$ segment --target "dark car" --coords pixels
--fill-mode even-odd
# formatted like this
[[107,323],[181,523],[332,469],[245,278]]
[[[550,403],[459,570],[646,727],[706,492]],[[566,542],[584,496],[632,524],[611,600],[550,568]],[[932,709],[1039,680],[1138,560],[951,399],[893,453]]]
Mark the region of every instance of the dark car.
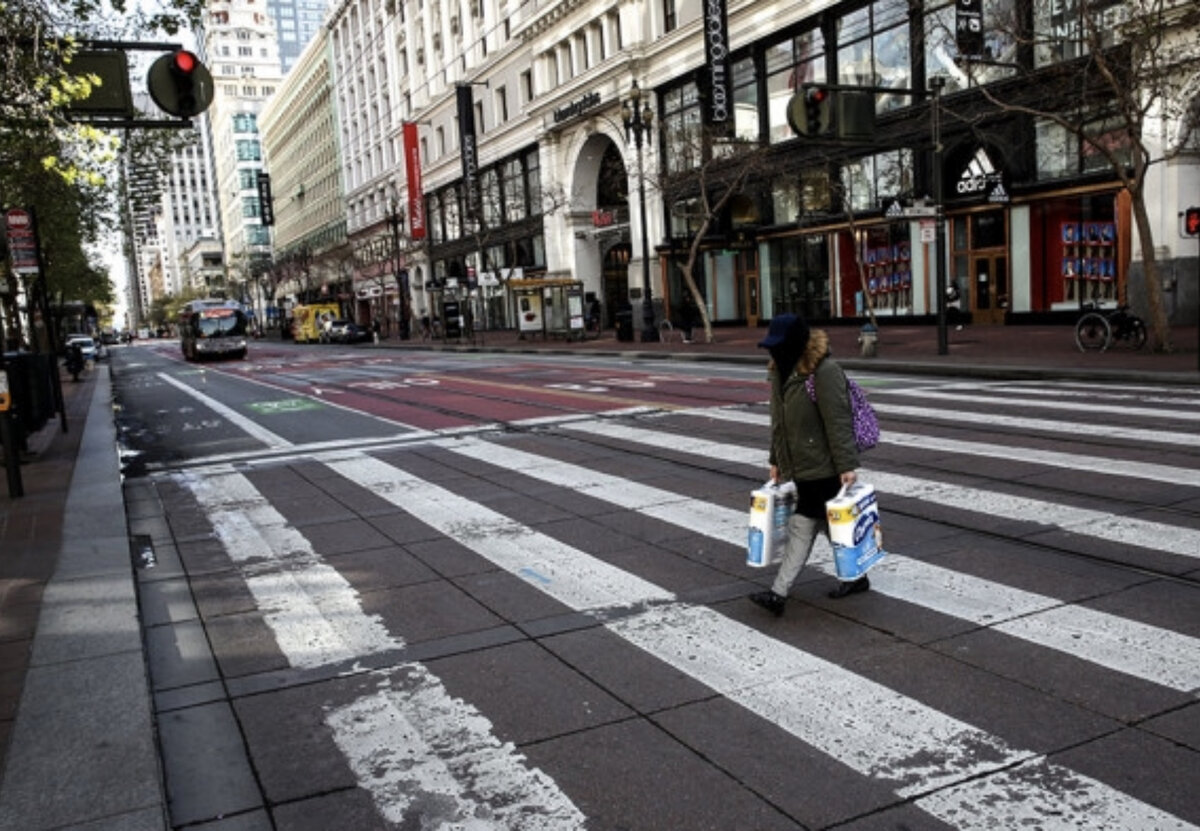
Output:
[[332,321],[328,331],[328,340],[333,343],[350,344],[372,341],[372,334],[367,328],[357,324],[352,321],[339,319]]

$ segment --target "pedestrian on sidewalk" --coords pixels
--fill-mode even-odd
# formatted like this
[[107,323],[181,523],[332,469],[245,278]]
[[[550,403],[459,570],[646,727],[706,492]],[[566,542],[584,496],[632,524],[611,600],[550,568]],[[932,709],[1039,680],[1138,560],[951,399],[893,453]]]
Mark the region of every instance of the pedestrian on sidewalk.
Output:
[[[749,600],[778,616],[783,613],[788,593],[807,561],[818,533],[829,534],[825,505],[842,487],[854,484],[859,461],[845,371],[831,358],[828,334],[822,330],[811,330],[803,318],[793,314],[781,314],[772,319],[766,337],[757,345],[769,351],[770,413],[769,475],[772,482],[792,480],[797,490],[796,511],[788,521],[788,539],[785,552],[771,589],[752,594]],[[857,580],[840,583],[828,596],[838,598],[868,590],[869,582],[865,575]],[[816,391],[815,399],[809,395],[805,384],[811,375]]]
[[962,307],[962,296],[956,280],[951,282],[946,289],[946,317],[948,325],[954,326],[956,330],[962,330],[966,317]]

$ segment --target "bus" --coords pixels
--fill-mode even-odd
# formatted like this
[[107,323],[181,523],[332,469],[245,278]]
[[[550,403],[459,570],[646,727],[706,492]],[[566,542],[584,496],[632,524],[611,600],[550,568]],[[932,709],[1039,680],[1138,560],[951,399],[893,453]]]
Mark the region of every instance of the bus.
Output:
[[241,304],[234,301],[222,299],[203,299],[189,302],[183,307],[178,322],[182,351],[185,358],[190,361],[211,357],[245,359],[247,352],[247,334],[248,318]]

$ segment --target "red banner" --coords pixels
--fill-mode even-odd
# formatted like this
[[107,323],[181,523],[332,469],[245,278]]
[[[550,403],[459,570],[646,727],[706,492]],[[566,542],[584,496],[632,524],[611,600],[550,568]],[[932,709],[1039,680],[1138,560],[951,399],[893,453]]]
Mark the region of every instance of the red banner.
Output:
[[403,147],[405,159],[409,210],[409,222],[410,238],[414,240],[426,239],[426,219],[423,198],[423,189],[421,175],[421,165],[417,126],[415,122],[404,122],[403,127]]

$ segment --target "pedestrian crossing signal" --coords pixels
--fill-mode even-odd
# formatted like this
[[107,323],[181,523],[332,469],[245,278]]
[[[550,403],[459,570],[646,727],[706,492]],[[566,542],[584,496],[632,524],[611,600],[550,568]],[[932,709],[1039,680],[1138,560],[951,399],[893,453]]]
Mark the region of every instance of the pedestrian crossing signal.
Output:
[[1200,235],[1200,207],[1189,207],[1185,212],[1184,228],[1186,236],[1195,236]]

